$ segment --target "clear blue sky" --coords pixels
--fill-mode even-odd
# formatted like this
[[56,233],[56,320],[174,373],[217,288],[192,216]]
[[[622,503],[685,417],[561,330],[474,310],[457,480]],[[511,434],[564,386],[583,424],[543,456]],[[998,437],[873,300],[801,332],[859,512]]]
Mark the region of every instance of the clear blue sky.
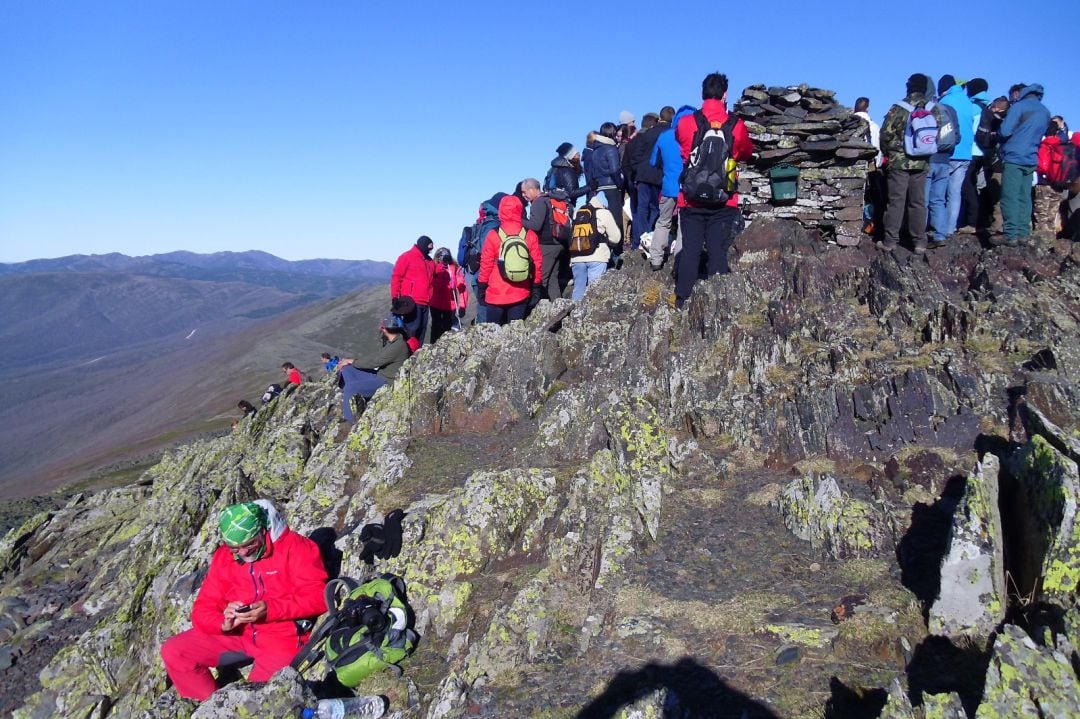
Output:
[[[262,0],[0,0],[0,263],[79,253],[147,254],[181,249],[199,252],[258,249],[289,259],[320,257],[391,260],[424,233],[441,245],[455,246],[462,226],[473,221],[479,201],[529,175],[542,178],[557,145],[566,139],[581,147],[587,132],[627,108],[636,114],[700,100],[700,79],[713,69],[728,73],[734,98],[748,84],[810,84],[836,90],[846,105],[864,93],[880,119],[913,72],[987,78],[995,95],[1017,81],[1043,83],[1048,107],[1080,130],[1080,101],[1075,59],[1080,2],[1032,5],[1009,0],[958,1],[928,5],[868,2],[670,3],[651,2],[577,3],[281,2]],[[925,43],[904,26],[904,15],[923,24]]]

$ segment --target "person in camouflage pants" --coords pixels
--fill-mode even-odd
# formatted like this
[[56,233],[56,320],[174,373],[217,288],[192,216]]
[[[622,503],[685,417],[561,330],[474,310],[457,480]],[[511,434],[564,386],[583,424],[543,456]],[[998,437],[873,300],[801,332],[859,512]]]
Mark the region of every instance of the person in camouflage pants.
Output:
[[[904,150],[904,138],[909,112],[899,105],[893,105],[886,117],[880,132],[880,149],[886,157],[887,204],[885,214],[885,238],[877,247],[884,250],[893,250],[898,246],[901,227],[906,209],[908,218],[907,227],[913,242],[913,250],[918,253],[925,252],[927,242],[926,233],[927,220],[926,189],[928,162],[926,158],[908,156]],[[917,108],[925,107],[931,80],[925,75],[916,73],[907,79],[905,102]]]

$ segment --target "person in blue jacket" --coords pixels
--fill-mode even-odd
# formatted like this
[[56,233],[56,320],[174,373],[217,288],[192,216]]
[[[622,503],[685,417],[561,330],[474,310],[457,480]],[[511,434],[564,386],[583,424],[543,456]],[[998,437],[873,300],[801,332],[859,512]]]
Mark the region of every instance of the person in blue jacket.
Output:
[[974,137],[973,121],[977,108],[962,86],[956,82],[952,75],[944,75],[939,83],[940,103],[954,109],[957,119],[957,130],[958,138],[948,162],[948,172],[945,190],[945,211],[943,221],[934,216],[935,238],[931,246],[943,244],[956,232],[961,206],[963,187],[972,158],[972,149]]
[[662,168],[663,174],[659,205],[659,212],[649,250],[649,261],[653,271],[658,271],[662,268],[669,243],[670,233],[680,187],[680,178],[684,165],[680,148],[675,136],[675,129],[682,118],[688,114],[693,114],[696,108],[685,104],[675,114],[671,122],[670,128],[661,133],[654,146],[649,161],[652,166]]
[[[589,186],[605,196],[608,208],[614,217],[617,225],[621,228],[623,224],[623,180],[620,155],[616,140],[617,126],[609,121],[601,125],[599,132],[595,137],[592,152],[585,169],[586,176]],[[612,248],[613,257],[618,258],[622,253],[621,245]]]
[[998,131],[1000,141],[999,154],[1003,164],[1001,207],[1004,227],[1004,243],[1009,246],[1016,246],[1025,242],[1031,234],[1032,196],[1032,179],[1037,163],[1038,149],[1050,121],[1050,113],[1042,103],[1044,91],[1040,84],[1030,84],[1019,90],[1019,99],[1011,105]]

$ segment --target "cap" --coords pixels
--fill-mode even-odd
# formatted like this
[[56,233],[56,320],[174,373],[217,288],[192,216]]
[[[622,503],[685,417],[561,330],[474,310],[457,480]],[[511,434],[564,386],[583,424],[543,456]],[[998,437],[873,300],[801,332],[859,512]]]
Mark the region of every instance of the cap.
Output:
[[623,125],[630,124],[635,122],[635,117],[629,110],[624,110],[619,113],[618,120],[619,118],[619,124]]

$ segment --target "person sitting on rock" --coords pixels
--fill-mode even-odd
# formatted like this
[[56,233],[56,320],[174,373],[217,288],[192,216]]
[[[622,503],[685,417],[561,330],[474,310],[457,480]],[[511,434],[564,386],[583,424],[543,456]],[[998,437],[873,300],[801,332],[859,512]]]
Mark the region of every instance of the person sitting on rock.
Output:
[[160,649],[168,675],[180,697],[203,701],[211,696],[217,687],[209,668],[250,659],[255,661],[248,678],[251,682],[264,682],[290,662],[306,641],[308,632],[302,632],[297,620],[312,620],[326,610],[324,591],[328,578],[317,544],[289,529],[270,501],[260,500],[227,506],[220,514],[219,526],[223,541],[214,554],[191,612],[193,628],[169,638]]
[[301,374],[292,362],[284,362],[281,367],[286,376],[286,384],[299,386],[302,381]]
[[340,360],[338,356],[332,356],[328,353],[325,352],[321,354],[324,370],[329,374],[334,373]]
[[382,350],[376,356],[369,367],[363,368],[356,366],[351,358],[341,360],[338,369],[343,389],[343,409],[344,419],[350,422],[354,420],[352,401],[354,397],[362,397],[364,401],[370,400],[378,389],[395,379],[401,367],[411,353],[405,338],[405,330],[392,314],[381,322],[380,329],[384,344]]

